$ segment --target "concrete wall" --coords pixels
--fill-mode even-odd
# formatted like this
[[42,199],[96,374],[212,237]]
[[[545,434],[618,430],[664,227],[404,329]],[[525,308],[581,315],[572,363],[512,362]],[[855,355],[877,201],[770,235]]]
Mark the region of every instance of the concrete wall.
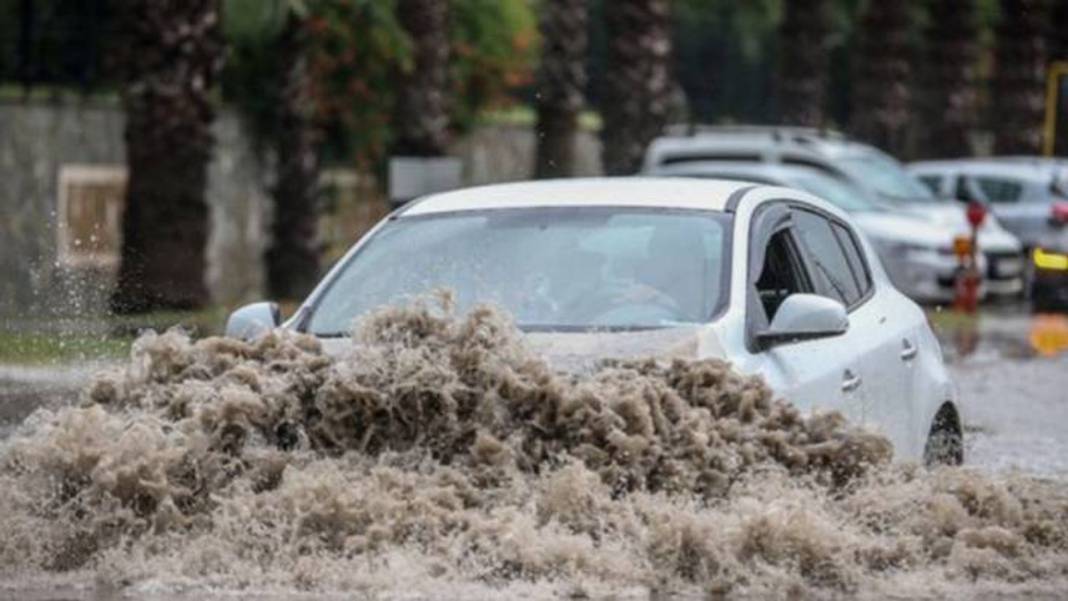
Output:
[[[50,103],[0,101],[0,316],[27,314],[84,314],[104,309],[114,280],[114,266],[69,268],[57,259],[59,174],[63,165],[108,166],[121,170],[124,165],[123,114],[114,103],[76,100]],[[209,267],[206,277],[216,302],[229,305],[262,298],[264,272],[261,258],[268,241],[270,169],[263,166],[254,152],[236,114],[224,110],[215,122],[216,149],[210,168],[208,196],[212,220],[208,253]],[[455,144],[452,153],[463,160],[465,185],[528,179],[532,174],[535,137],[530,126],[502,125],[482,127]],[[351,190],[331,192],[322,228],[328,261],[337,256],[389,208],[365,178],[340,177],[334,171],[325,184],[352,180]],[[578,139],[578,175],[600,174],[600,147],[595,135],[585,132]]]
[[[88,101],[76,101],[68,103],[0,103],[0,300],[0,315],[30,312],[79,313],[103,309],[113,281],[114,269],[69,269],[57,262],[57,209],[59,170],[63,165],[124,165],[123,114],[115,105]],[[230,304],[260,296],[263,274],[260,258],[266,243],[265,228],[268,212],[265,176],[235,115],[224,111],[215,123],[216,153],[209,170],[208,200],[211,208],[212,226],[208,252],[209,262],[208,282],[216,301]]]
[[[523,180],[532,177],[534,167],[535,135],[532,127],[525,125],[488,125],[477,129],[454,145],[452,152],[463,160],[465,185],[473,185]],[[600,161],[600,142],[595,133],[582,131],[576,141],[576,176],[597,176],[603,173]]]

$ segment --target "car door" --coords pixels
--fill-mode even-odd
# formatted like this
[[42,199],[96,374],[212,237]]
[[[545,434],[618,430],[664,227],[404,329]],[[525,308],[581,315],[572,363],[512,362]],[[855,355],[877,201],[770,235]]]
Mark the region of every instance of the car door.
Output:
[[872,302],[870,275],[865,271],[857,272],[842,238],[852,241],[853,237],[848,226],[830,215],[805,208],[794,207],[794,222],[806,261],[814,275],[815,292],[842,303],[849,313],[850,327],[844,336],[826,341],[848,347],[851,363],[843,373],[842,384],[849,414],[854,420],[868,422],[884,422],[882,409],[905,395],[904,370],[896,356],[902,343],[894,340],[893,327],[879,302]]
[[930,355],[930,346],[921,339],[922,329],[926,324],[921,311],[905,298],[897,294],[879,294],[875,286],[863,246],[850,226],[839,221],[832,221],[832,229],[846,254],[851,270],[857,279],[861,301],[854,306],[851,316],[871,331],[873,340],[878,340],[864,369],[875,374],[873,381],[876,385],[865,421],[881,430],[893,440],[896,449],[904,450],[914,447],[914,437],[920,416],[917,410],[917,388],[924,372],[917,369],[918,362],[932,358],[919,356],[925,347]]
[[[841,336],[782,344],[762,351],[751,345],[757,368],[782,395],[803,410],[838,410],[854,421],[863,419],[863,403],[858,401],[863,381],[860,365],[853,346],[860,341],[851,324],[850,330]],[[815,293],[824,286],[813,271],[813,264],[807,258],[790,209],[784,205],[775,205],[754,219],[747,287],[746,326],[748,340],[753,341],[757,333],[767,328],[785,297],[797,293]]]

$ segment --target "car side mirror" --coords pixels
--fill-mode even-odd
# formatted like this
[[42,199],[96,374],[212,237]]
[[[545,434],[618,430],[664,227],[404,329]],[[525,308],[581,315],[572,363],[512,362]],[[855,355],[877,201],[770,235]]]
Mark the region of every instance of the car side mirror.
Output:
[[783,344],[836,336],[843,334],[848,330],[849,324],[848,314],[845,307],[837,301],[820,295],[801,293],[795,293],[783,300],[767,330],[757,334],[758,347],[763,350]]
[[281,325],[281,313],[277,303],[269,302],[259,302],[244,306],[231,313],[227,321],[225,332],[227,337],[248,341],[255,339]]

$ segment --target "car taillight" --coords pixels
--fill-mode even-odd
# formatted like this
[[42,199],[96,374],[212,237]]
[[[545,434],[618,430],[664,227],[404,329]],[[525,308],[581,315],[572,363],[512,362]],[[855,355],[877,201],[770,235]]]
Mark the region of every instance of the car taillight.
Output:
[[1057,200],[1052,203],[1051,206],[1050,220],[1055,223],[1061,225],[1068,223],[1068,201],[1062,200]]

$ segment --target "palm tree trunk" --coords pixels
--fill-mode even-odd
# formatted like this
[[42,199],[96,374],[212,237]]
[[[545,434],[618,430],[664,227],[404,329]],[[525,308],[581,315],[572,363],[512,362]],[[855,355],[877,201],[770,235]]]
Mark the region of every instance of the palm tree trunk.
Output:
[[291,12],[277,43],[281,69],[277,103],[278,116],[274,142],[277,165],[276,182],[273,190],[274,202],[274,217],[272,225],[272,242],[266,253],[267,283],[272,299],[298,299],[307,294],[318,280],[320,247],[318,235],[319,167],[319,149],[320,135],[313,112],[314,101],[309,97],[309,85],[305,49],[304,21]]
[[909,2],[876,0],[868,3],[861,17],[857,32],[858,46],[853,65],[853,92],[850,129],[856,137],[895,154],[904,155],[911,100],[911,50],[909,42],[910,27]]
[[445,155],[447,149],[449,120],[447,100],[448,88],[449,37],[448,30],[449,1],[445,0],[399,0],[397,7],[398,20],[412,42],[412,69],[403,75],[399,86],[394,151],[395,155],[432,157]]
[[543,15],[540,24],[543,48],[538,78],[537,99],[537,145],[534,177],[543,178],[572,176],[575,172],[574,159],[578,116],[583,104],[583,92],[586,82],[585,64],[587,44],[588,9],[586,0],[547,0],[543,6]]
[[602,160],[605,172],[610,175],[632,174],[639,170],[646,146],[662,131],[670,115],[672,104],[672,80],[669,61],[671,52],[669,5],[668,0],[617,0],[606,7],[605,22],[608,45],[604,92],[601,109],[603,119],[602,138]]
[[1040,154],[1042,147],[1042,128],[1044,120],[1046,64],[1045,24],[1046,24],[1045,0],[1001,0],[1001,18],[996,30],[995,68],[992,95],[994,112],[992,122],[995,135],[995,152],[999,154]]
[[920,142],[916,150],[919,157],[930,158],[967,156],[971,154],[970,133],[977,123],[979,98],[977,85],[979,50],[979,35],[975,0],[934,0],[930,5],[930,24],[926,31],[926,59],[924,63],[924,88],[919,103],[921,114]]
[[141,312],[159,308],[187,309],[205,306],[211,300],[205,281],[209,213],[205,197],[208,167],[214,142],[211,127],[215,115],[209,95],[223,60],[219,0],[192,0],[164,3],[147,0],[127,0],[118,4],[122,40],[116,51],[124,82],[122,98],[126,116],[125,136],[129,174],[123,228],[123,242],[117,287],[111,301],[116,312]]
[[828,65],[827,37],[830,30],[828,5],[825,0],[786,0],[784,4],[785,15],[780,31],[781,46],[778,77],[778,102],[781,123],[817,127],[824,125],[824,103],[826,94]]
[[[1068,0],[1057,0],[1052,11],[1050,22],[1048,43],[1050,62],[1068,62]],[[1068,104],[1068,98],[1061,97],[1059,103],[1056,124],[1056,136],[1054,154],[1060,156],[1068,156],[1068,113],[1065,109]]]

